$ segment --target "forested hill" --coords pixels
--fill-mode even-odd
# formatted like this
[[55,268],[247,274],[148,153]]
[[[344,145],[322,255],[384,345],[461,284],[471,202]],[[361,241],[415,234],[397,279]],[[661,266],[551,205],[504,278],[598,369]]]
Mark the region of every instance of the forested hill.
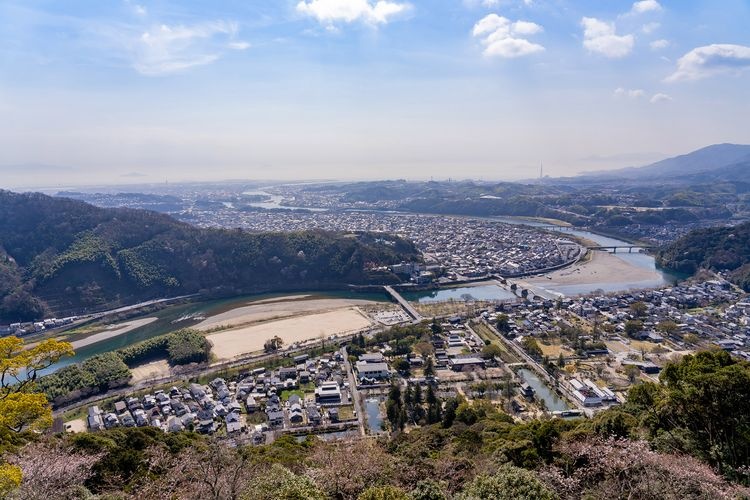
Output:
[[710,269],[718,271],[729,271],[730,279],[747,291],[750,291],[750,223],[746,223],[733,227],[718,227],[693,231],[660,251],[657,258],[660,265],[681,272],[692,273],[701,268]]
[[294,233],[249,233],[236,230],[200,229],[177,221],[168,216],[142,210],[98,208],[82,202],[36,194],[21,194],[0,190],[0,323],[39,318],[46,314],[59,315],[104,309],[154,298],[200,292],[243,293],[396,281],[396,276],[372,270],[375,266],[417,258],[417,252],[413,244],[400,238],[366,233],[340,234],[318,231]]

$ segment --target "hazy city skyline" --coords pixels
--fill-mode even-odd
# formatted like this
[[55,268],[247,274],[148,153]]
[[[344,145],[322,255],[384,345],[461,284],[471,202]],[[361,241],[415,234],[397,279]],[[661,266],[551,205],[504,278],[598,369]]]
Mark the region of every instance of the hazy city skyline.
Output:
[[550,176],[572,175],[584,171],[643,164],[719,142],[750,143],[745,117],[750,116],[750,32],[750,4],[744,1],[693,1],[437,0],[305,0],[204,3],[135,0],[105,3],[22,1],[0,1],[0,171],[2,187],[234,179],[279,179],[475,178],[490,180],[536,178],[541,161]]

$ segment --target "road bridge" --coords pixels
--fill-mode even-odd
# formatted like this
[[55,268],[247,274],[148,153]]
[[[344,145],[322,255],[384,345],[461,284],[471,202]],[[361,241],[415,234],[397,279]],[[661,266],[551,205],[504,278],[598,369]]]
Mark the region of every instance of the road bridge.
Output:
[[390,286],[384,286],[385,291],[397,302],[414,320],[414,322],[421,322],[423,318],[416,309],[395,290]]
[[610,250],[614,253],[617,253],[618,250],[628,250],[628,253],[633,253],[634,248],[637,252],[641,250],[649,250],[655,248],[654,246],[646,245],[617,245],[613,246],[590,246],[586,249],[593,250],[601,250],[606,251]]

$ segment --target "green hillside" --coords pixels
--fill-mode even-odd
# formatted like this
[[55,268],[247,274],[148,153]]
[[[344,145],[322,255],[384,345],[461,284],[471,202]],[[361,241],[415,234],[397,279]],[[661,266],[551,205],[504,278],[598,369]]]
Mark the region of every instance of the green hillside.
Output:
[[728,271],[730,280],[742,287],[745,291],[750,291],[750,223],[745,223],[734,227],[720,227],[697,230],[692,232],[661,250],[657,256],[658,263],[664,267],[680,272],[693,273],[700,268],[709,269],[717,271]]
[[200,292],[217,294],[248,293],[397,281],[393,274],[374,271],[375,266],[417,258],[414,245],[400,238],[365,233],[341,234],[319,231],[292,233],[249,233],[238,230],[200,229],[177,221],[166,215],[140,210],[98,208],[82,202],[36,194],[21,194],[0,190],[0,322],[32,320],[47,314],[63,315],[106,309],[154,298]]

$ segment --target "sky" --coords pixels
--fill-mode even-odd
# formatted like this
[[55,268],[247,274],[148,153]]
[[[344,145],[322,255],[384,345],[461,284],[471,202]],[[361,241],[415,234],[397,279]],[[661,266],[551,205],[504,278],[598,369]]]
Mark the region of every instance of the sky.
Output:
[[0,0],[0,187],[224,180],[383,179],[387,178],[511,180],[538,177],[541,163],[547,176],[564,176],[586,171],[644,164],[715,143],[750,143],[750,0],[232,0],[212,1],[126,0],[78,1]]

